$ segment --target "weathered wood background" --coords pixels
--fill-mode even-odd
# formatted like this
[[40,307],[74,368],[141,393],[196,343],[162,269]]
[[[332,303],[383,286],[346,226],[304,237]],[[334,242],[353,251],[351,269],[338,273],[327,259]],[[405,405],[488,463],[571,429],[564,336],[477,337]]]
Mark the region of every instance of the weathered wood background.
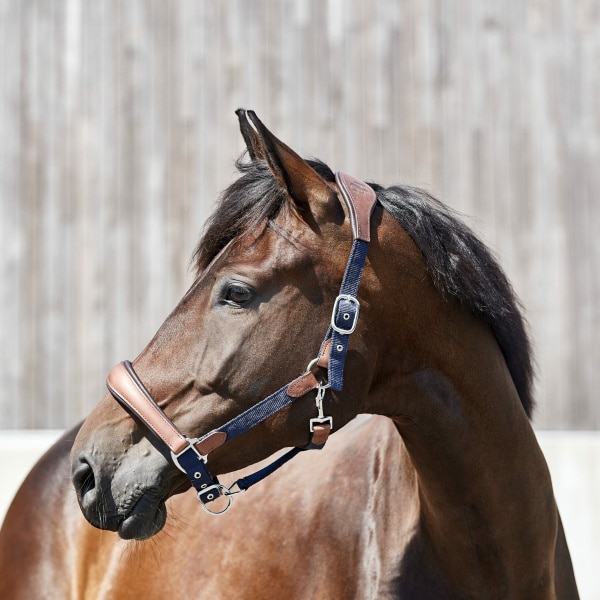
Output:
[[188,263],[195,241],[219,191],[235,177],[233,162],[243,148],[233,110],[239,106],[254,108],[273,131],[301,152],[321,157],[334,168],[383,183],[405,182],[425,187],[463,213],[500,257],[525,306],[536,347],[539,373],[537,427],[600,429],[600,242],[600,8],[596,0],[545,0],[490,2],[475,0],[227,0],[93,0],[0,0],[0,427],[64,427],[84,416],[104,392],[104,376],[114,363],[141,350],[191,281]]

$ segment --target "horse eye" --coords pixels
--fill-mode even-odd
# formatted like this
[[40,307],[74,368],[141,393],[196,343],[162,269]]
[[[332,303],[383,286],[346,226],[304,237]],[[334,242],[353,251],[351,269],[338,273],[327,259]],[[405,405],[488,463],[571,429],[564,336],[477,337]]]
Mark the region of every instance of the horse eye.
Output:
[[248,302],[252,297],[252,291],[247,287],[241,284],[237,283],[233,283],[227,288],[226,293],[224,298],[227,303],[232,305],[239,306],[244,304]]

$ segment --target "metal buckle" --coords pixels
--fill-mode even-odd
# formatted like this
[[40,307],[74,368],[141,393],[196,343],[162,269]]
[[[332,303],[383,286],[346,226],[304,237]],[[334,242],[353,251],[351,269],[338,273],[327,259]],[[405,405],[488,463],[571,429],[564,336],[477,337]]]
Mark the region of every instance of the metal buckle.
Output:
[[171,458],[178,469],[187,474],[187,472],[180,464],[178,459],[182,454],[186,452],[191,448],[202,462],[207,463],[207,456],[202,454],[198,451],[194,445],[201,439],[199,438],[194,438],[192,439],[186,438],[188,445],[182,450],[176,454],[171,450]]
[[310,432],[313,433],[315,429],[315,425],[329,423],[330,429],[333,430],[333,421],[331,416],[326,416],[322,417],[310,418],[309,424]]
[[[339,294],[334,303],[331,319],[331,326],[334,331],[344,335],[349,335],[356,329],[360,308],[360,304],[356,297],[348,294]],[[336,317],[338,313],[341,301],[345,301],[344,300],[354,305],[356,310],[354,317],[351,323],[348,323],[348,327],[341,327],[336,324]],[[342,314],[342,318],[349,321],[352,315],[348,312]]]

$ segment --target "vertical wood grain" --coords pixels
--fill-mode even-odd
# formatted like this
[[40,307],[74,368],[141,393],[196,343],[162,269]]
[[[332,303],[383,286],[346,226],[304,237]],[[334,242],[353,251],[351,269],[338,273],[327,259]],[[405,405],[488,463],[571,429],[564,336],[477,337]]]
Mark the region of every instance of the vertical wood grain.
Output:
[[537,426],[548,428],[599,428],[600,332],[600,173],[600,12],[590,0],[536,0],[528,3],[424,0],[269,0],[218,2],[199,0],[33,0],[0,2],[0,427],[64,427],[83,417],[104,393],[104,376],[114,362],[139,353],[191,282],[189,259],[201,228],[220,191],[235,178],[234,161],[243,148],[233,111],[239,106],[252,107],[280,137],[302,152],[325,159],[334,168],[386,184],[403,182],[427,188],[462,213],[499,256],[523,302],[534,339],[539,372]]

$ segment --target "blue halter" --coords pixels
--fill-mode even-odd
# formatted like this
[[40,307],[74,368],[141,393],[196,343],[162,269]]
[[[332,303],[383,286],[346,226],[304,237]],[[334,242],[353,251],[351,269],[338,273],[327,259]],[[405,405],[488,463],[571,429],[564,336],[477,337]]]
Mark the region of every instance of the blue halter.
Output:
[[[169,447],[174,464],[187,475],[204,509],[211,514],[222,514],[230,508],[232,496],[246,490],[272,473],[300,452],[323,447],[333,426],[333,419],[323,413],[323,401],[327,388],[341,392],[343,385],[343,373],[350,335],[356,328],[360,306],[357,295],[370,240],[370,216],[376,202],[375,192],[363,182],[343,173],[336,173],[336,180],[350,215],[354,239],[339,293],[334,303],[331,320],[317,357],[309,365],[305,373],[218,428],[199,438],[188,438],[179,432],[153,399],[135,372],[129,360],[122,362],[110,372],[107,382],[108,389],[127,411],[137,416]],[[306,446],[293,448],[266,467],[236,481],[229,487],[220,484],[217,478],[212,476],[207,466],[208,453],[223,443],[244,433],[313,389],[317,390],[316,401],[318,416],[309,421],[310,441]],[[221,496],[229,497],[227,506],[219,512],[210,511],[206,505]],[[327,367],[327,382],[318,381],[313,371],[314,366]]]

